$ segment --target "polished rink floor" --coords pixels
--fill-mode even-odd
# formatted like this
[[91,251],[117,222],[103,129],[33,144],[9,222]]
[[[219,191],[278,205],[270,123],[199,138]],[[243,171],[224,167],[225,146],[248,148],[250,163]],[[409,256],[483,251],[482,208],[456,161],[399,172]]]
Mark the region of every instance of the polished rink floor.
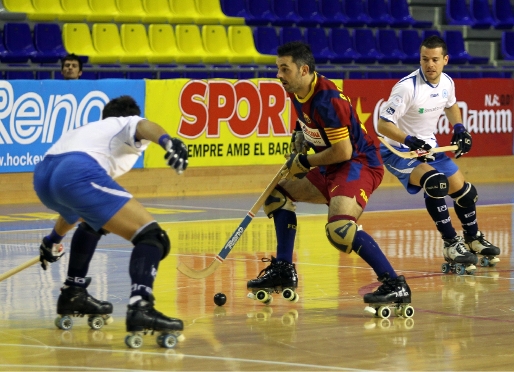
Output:
[[[174,349],[160,349],[151,335],[146,335],[141,349],[130,349],[125,346],[124,318],[129,292],[128,262],[131,248],[123,239],[110,235],[101,241],[89,271],[93,279],[89,290],[95,297],[113,302],[115,322],[95,332],[89,329],[86,318],[74,318],[75,324],[70,331],[58,330],[54,324],[56,302],[66,271],[66,257],[45,272],[36,264],[0,283],[0,370],[184,370],[188,371],[319,370],[437,370],[514,370],[512,346],[514,342],[513,243],[514,188],[512,184],[477,184],[480,195],[478,211],[479,226],[488,239],[502,248],[501,262],[494,268],[478,267],[474,276],[441,274],[442,243],[426,211],[421,196],[408,196],[399,188],[380,188],[371,199],[367,210],[359,222],[376,239],[398,272],[405,275],[413,293],[414,316],[410,319],[397,318],[377,319],[365,314],[361,295],[377,287],[375,274],[358,256],[341,254],[329,245],[324,235],[326,207],[301,204],[298,208],[298,230],[295,260],[299,276],[299,302],[289,303],[276,294],[270,307],[247,298],[246,281],[254,277],[267,265],[259,260],[274,254],[274,226],[260,211],[228,258],[212,276],[201,280],[189,279],[174,269],[180,261],[200,270],[210,263],[259,195],[246,195],[169,199],[147,199],[142,202],[168,232],[172,242],[172,253],[161,264],[155,287],[158,310],[185,320],[185,340]],[[40,240],[53,225],[54,214],[41,205],[0,206],[0,274],[36,256]],[[213,297],[216,292],[226,293],[228,300],[222,308],[214,304]],[[64,239],[69,248],[70,235]]]

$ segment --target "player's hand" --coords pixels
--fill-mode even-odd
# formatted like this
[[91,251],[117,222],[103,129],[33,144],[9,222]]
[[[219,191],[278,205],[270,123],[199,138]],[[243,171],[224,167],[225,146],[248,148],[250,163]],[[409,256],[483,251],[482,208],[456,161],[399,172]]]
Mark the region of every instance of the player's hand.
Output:
[[298,154],[292,153],[286,163],[289,172],[285,176],[286,179],[295,180],[304,178],[310,169],[310,165],[307,159],[307,155],[303,154]]
[[467,153],[471,150],[472,142],[472,138],[470,134],[464,127],[462,123],[458,123],[453,126],[454,133],[451,140],[451,145],[457,145],[458,149],[455,153],[455,158],[458,158],[463,155]]
[[408,146],[410,150],[414,151],[421,150],[428,151],[433,148],[427,143],[425,141],[413,136],[407,135],[407,136],[404,141],[404,144]]
[[47,270],[48,264],[58,261],[64,254],[64,248],[62,244],[54,244],[50,247],[47,247],[43,241],[40,246],[40,257],[41,267],[45,270]]
[[188,165],[188,152],[187,148],[183,142],[179,139],[170,137],[165,143],[163,147],[166,151],[164,158],[166,161],[167,165],[174,169],[179,175],[183,173],[186,169]]
[[292,134],[290,148],[290,152],[298,154],[303,153],[301,154],[306,154],[308,150],[308,146],[305,140],[305,137],[303,131],[299,131],[295,130]]

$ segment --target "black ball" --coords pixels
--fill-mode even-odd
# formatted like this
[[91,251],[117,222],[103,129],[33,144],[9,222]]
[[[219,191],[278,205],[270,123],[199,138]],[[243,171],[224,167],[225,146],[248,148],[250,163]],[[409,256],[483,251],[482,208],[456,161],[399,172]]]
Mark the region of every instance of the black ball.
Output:
[[214,303],[219,306],[223,306],[226,302],[226,295],[222,293],[216,293],[214,297]]

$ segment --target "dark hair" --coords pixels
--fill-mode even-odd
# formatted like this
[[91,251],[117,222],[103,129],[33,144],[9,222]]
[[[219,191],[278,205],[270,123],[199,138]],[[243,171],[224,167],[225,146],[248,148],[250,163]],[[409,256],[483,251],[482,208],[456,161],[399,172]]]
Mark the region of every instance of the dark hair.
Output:
[[278,57],[291,56],[292,60],[299,68],[304,65],[307,65],[311,74],[315,72],[315,60],[312,53],[311,49],[309,45],[303,42],[299,41],[294,41],[278,46],[277,53]]
[[61,66],[61,71],[64,67],[64,63],[67,61],[77,61],[79,65],[79,71],[82,71],[83,67],[83,63],[81,59],[76,54],[72,53],[67,55],[63,58],[62,57]]
[[132,97],[127,95],[122,96],[118,97],[111,100],[106,104],[102,112],[102,119],[110,117],[120,117],[137,115],[141,114],[140,108],[136,102]]
[[420,51],[422,46],[428,49],[433,49],[441,47],[443,56],[444,56],[448,55],[447,46],[444,40],[440,37],[436,35],[432,35],[432,36],[427,37],[422,43],[420,47]]

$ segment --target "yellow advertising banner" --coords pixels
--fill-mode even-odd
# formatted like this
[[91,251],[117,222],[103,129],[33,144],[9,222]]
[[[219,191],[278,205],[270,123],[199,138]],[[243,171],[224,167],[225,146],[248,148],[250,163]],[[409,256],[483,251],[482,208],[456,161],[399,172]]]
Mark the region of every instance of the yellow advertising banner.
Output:
[[[291,112],[291,102],[278,79],[262,79],[240,80],[218,79],[204,80],[174,79],[172,80],[150,80],[146,81],[145,117],[163,126],[171,136],[181,138],[189,149],[189,167],[208,166],[258,165],[279,164],[284,163],[284,155],[288,154],[291,133],[296,119],[296,114]],[[152,144],[145,153],[144,168],[164,168],[162,149]]]

